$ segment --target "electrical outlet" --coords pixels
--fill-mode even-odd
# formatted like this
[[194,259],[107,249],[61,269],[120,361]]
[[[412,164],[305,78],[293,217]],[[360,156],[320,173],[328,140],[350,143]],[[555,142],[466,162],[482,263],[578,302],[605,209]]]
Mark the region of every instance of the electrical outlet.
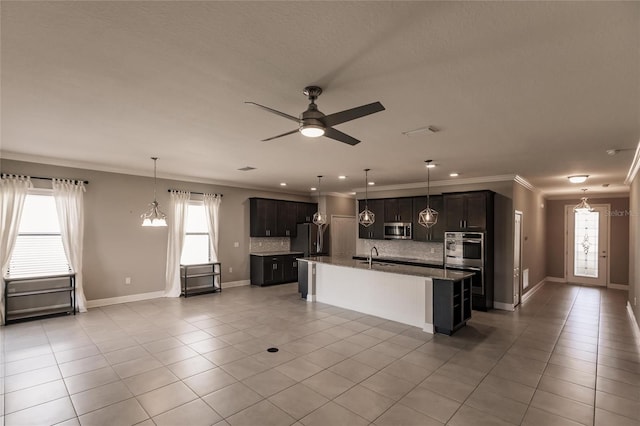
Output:
[[239,247],[239,242],[234,242],[234,247],[237,248]]
[[231,267],[229,267],[229,273],[232,273],[233,272],[233,268]]
[[258,245],[260,248],[262,246],[262,242],[259,242]]
[[131,285],[131,277],[126,277],[125,280],[125,285]]
[[430,251],[430,253],[434,254],[435,252],[435,248],[431,248]]
[[283,241],[281,241],[281,246],[284,246],[285,244],[285,242]]

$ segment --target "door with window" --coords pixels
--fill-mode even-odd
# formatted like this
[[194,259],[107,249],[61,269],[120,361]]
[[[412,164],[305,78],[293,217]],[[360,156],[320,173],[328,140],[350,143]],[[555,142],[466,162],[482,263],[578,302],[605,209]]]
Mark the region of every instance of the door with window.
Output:
[[608,205],[592,205],[592,212],[574,212],[573,206],[566,206],[567,227],[566,252],[566,261],[567,281],[573,283],[601,286],[607,286],[608,277],[609,218],[607,214],[609,210]]

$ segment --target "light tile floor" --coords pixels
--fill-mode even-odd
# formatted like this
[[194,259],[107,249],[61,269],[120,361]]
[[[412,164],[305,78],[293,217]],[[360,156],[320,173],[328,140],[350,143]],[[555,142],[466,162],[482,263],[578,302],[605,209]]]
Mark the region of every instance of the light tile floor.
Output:
[[[0,380],[2,421],[6,425],[46,424],[83,425],[338,425],[640,425],[640,341],[625,308],[626,292],[548,283],[534,294],[515,312],[474,312],[471,322],[452,337],[426,334],[413,327],[318,303],[307,303],[299,298],[294,284],[266,288],[244,287],[228,289],[219,294],[180,299],[157,299],[93,309],[84,314],[11,325],[0,329],[3,347]],[[281,349],[276,353],[265,352],[272,345]]]

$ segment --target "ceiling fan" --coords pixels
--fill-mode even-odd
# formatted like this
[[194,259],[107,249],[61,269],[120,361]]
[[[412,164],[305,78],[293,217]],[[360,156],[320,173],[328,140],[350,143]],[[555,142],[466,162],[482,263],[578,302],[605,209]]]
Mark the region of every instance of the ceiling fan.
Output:
[[259,107],[267,111],[298,123],[299,128],[285,133],[262,140],[263,141],[268,141],[298,132],[308,137],[316,137],[323,136],[351,145],[357,145],[360,141],[348,135],[333,128],[333,126],[378,112],[385,110],[384,106],[380,102],[376,102],[335,113],[327,115],[318,110],[315,101],[322,92],[322,88],[315,86],[307,86],[303,92],[310,101],[308,108],[301,114],[299,118],[253,102],[244,102]]

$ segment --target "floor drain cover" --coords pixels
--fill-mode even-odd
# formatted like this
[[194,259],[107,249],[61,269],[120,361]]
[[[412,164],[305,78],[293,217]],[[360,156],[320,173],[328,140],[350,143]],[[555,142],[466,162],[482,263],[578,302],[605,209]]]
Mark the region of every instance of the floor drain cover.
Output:
[[268,352],[274,353],[279,351],[279,349],[275,347],[271,347],[267,349],[267,353]]

